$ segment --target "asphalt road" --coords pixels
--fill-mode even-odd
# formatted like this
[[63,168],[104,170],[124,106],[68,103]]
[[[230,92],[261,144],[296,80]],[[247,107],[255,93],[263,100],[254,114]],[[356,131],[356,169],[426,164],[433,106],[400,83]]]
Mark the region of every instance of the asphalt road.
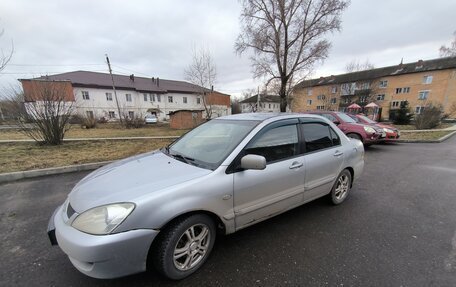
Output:
[[149,272],[114,280],[98,280],[87,277],[76,270],[58,247],[51,247],[47,239],[46,230],[48,219],[56,206],[63,202],[66,195],[75,183],[84,176],[86,172],[47,177],[0,185],[0,225],[1,235],[0,286],[286,286],[456,286],[456,136],[444,143],[436,144],[412,144],[380,145],[369,148],[366,153],[366,165],[364,177],[356,183],[348,200],[341,206],[333,207],[320,199],[227,237],[219,237],[211,256],[203,268],[191,277],[179,282],[168,281],[154,272]]

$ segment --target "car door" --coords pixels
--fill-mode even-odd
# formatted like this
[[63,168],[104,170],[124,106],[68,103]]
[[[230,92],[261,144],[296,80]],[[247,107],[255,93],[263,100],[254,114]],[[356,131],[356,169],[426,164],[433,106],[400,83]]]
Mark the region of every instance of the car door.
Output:
[[304,185],[304,173],[305,169],[303,156],[301,154],[301,147],[299,143],[299,134],[298,127],[299,121],[295,119],[276,122],[271,124],[262,129],[246,146],[238,157],[239,162],[241,157],[247,154],[256,154],[266,157],[267,165],[264,170],[239,170],[234,173],[234,205],[236,229],[242,228],[281,212],[291,208],[302,203],[303,199]]
[[340,138],[328,123],[315,119],[307,119],[301,121],[300,125],[302,134],[305,141],[305,165],[306,167],[304,201],[306,202],[322,196],[330,192],[336,178],[341,171],[344,160],[344,150],[341,144]]

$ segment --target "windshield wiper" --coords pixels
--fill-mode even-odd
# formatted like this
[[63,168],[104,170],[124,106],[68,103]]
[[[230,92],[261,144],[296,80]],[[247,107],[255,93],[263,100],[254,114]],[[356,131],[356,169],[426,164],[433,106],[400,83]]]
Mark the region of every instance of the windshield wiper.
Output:
[[170,155],[176,159],[180,160],[188,164],[195,164],[192,162],[196,160],[190,157],[184,156],[180,154],[175,154],[169,153]]

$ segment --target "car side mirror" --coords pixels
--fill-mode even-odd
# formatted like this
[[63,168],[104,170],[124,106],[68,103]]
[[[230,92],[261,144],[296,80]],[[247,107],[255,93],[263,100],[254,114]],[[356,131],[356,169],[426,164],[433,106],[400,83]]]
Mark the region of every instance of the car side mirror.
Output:
[[265,157],[253,154],[249,154],[244,156],[241,158],[241,168],[244,169],[262,170],[266,168],[266,161]]

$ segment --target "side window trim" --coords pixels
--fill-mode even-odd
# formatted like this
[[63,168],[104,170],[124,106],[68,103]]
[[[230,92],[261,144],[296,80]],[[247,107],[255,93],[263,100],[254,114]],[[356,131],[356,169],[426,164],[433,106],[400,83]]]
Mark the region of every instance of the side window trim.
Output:
[[302,148],[300,143],[302,134],[299,127],[298,128],[299,122],[298,118],[294,118],[290,119],[286,119],[271,123],[262,128],[244,147],[228,167],[226,171],[226,175],[227,174],[238,172],[243,170],[239,168],[240,160],[244,155],[246,155],[245,151],[246,147],[257,139],[262,135],[268,131],[272,129],[284,126],[293,125],[295,126],[298,138],[298,150],[294,156],[286,158],[273,161],[267,163],[267,165],[270,164],[297,157],[303,155],[303,151],[300,149]]
[[[325,148],[312,151],[307,151],[307,147],[305,134],[303,129],[303,125],[306,124],[312,124],[310,123],[320,124],[327,127],[328,129],[329,134],[330,136],[332,132],[333,133],[339,138],[339,143],[340,141],[340,137],[338,135],[332,128],[329,124],[319,119],[313,118],[301,118],[299,128],[302,135],[302,139],[303,145],[305,149],[303,153],[304,155],[311,154],[322,151],[330,149],[335,147],[336,145],[335,146],[331,137],[331,146]],[[336,146],[338,146],[342,144],[340,143]]]

